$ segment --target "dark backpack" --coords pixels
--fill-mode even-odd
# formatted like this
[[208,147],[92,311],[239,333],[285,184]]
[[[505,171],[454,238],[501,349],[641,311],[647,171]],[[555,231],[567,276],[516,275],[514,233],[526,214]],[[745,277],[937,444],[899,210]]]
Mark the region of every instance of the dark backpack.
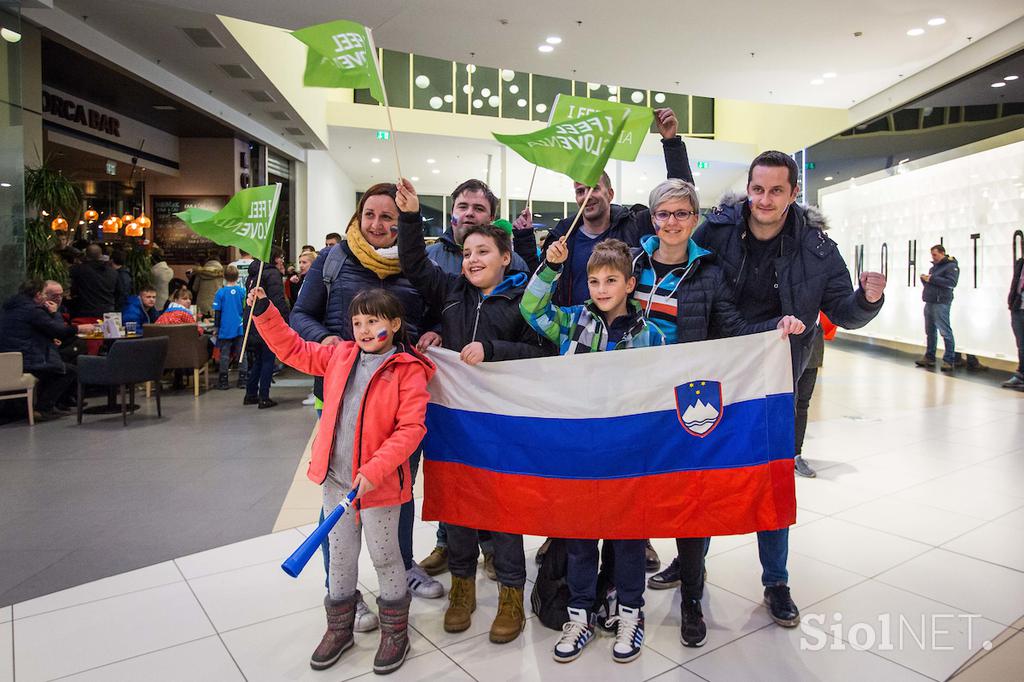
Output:
[[[561,630],[563,625],[568,621],[568,604],[570,596],[567,580],[567,552],[566,541],[562,539],[552,539],[538,572],[530,598],[532,610],[544,626],[554,630]],[[596,599],[590,611],[599,626],[603,627],[605,620],[617,610],[615,592],[613,582],[607,575],[611,573],[610,566],[603,566],[598,576]]]
[[332,284],[336,280],[348,258],[348,254],[340,243],[333,246],[329,252],[323,266],[322,274],[324,286],[326,291],[325,304],[329,298]]

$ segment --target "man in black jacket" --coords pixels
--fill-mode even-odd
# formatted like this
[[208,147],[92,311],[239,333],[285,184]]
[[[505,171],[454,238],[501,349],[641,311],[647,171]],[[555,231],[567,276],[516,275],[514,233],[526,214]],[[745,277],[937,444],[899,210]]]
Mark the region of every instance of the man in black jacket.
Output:
[[1017,258],[1014,263],[1013,274],[1007,301],[1011,316],[1011,326],[1017,343],[1018,359],[1017,371],[1001,386],[1008,388],[1024,391],[1024,258]]
[[[725,201],[702,224],[693,238],[699,245],[715,253],[729,285],[734,289],[737,305],[748,322],[756,323],[781,315],[796,315],[807,327],[803,335],[790,335],[794,386],[806,366],[815,334],[818,314],[822,310],[837,326],[859,329],[875,317],[882,306],[885,278],[881,273],[862,272],[858,291],[853,289],[848,268],[835,243],[823,233],[826,225],[821,212],[795,204],[798,191],[796,162],[783,152],[767,151],[758,156],[749,167],[746,197]],[[788,528],[757,533],[766,603],[773,619],[782,626],[795,627],[799,622],[799,611],[790,596],[786,566],[788,554]]]
[[102,320],[104,313],[115,311],[115,302],[118,291],[118,274],[109,264],[101,260],[102,250],[98,244],[91,244],[86,248],[85,261],[71,268],[70,272],[73,313],[74,317]]
[[[641,206],[626,207],[612,203],[614,193],[609,176],[604,173],[583,208],[582,223],[578,225],[568,239],[569,257],[563,265],[562,274],[552,300],[558,306],[581,305],[589,296],[587,281],[586,263],[596,244],[606,239],[618,239],[633,247],[640,247],[640,237],[654,232],[649,210]],[[666,108],[655,110],[655,120],[661,136],[668,177],[693,182],[685,145],[677,134],[678,122],[673,110]],[[542,253],[546,253],[551,243],[563,237],[573,222],[574,215],[562,220],[550,231],[542,246]],[[581,206],[590,188],[576,182],[574,188],[577,204]],[[516,227],[521,229],[529,217],[525,210],[516,221]]]
[[69,414],[65,409],[76,375],[75,367],[64,362],[60,355],[57,343],[74,339],[77,332],[92,332],[97,326],[90,324],[76,326],[66,324],[57,312],[58,304],[45,298],[43,281],[33,279],[25,282],[19,287],[18,293],[6,301],[3,307],[2,332],[0,336],[0,352],[18,352],[22,354],[24,371],[31,373],[38,379],[36,391],[36,409],[39,414],[38,419],[44,421]]
[[[953,290],[958,285],[959,269],[956,259],[948,255],[942,243],[931,247],[930,253],[933,264],[928,274],[919,275],[923,285],[922,298],[925,304],[924,311],[926,338],[926,351],[923,357],[914,362],[918,367],[934,368],[937,349],[937,333],[942,336],[944,344],[944,352],[941,370],[945,372],[953,372],[956,366],[963,366],[963,360],[955,350],[955,342],[950,320],[951,305],[954,297]],[[988,369],[982,366],[976,356],[967,354],[967,370],[978,371]]]

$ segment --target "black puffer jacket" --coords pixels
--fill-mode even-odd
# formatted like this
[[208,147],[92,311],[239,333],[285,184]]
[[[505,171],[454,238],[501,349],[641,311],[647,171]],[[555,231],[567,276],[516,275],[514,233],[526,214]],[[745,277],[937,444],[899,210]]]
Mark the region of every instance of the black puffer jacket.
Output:
[[[654,232],[650,209],[639,204],[628,207],[612,203],[609,229],[601,235],[600,240],[619,239],[631,247],[639,247],[641,238]],[[663,151],[666,165],[667,177],[681,179],[692,184],[693,180],[686,149],[681,137],[677,137],[662,141]],[[574,240],[569,238],[568,243],[570,255],[563,265],[562,276],[551,301],[556,305],[563,306],[582,303],[582,301],[570,301],[573,278],[571,254]],[[551,244],[567,233],[575,217],[574,215],[559,222],[547,235],[541,248],[541,259]]]
[[1024,269],[1024,259],[1017,259],[1014,264],[1013,271],[1013,277],[1011,283],[1007,300],[1008,306],[1010,310],[1017,310],[1021,308],[1022,297],[1022,293],[1020,289],[1020,280],[1021,274]]
[[3,309],[3,316],[0,322],[0,352],[21,352],[23,356],[23,366],[25,372],[64,372],[65,368],[54,339],[64,340],[75,337],[76,327],[65,324],[59,314],[51,314],[27,295],[17,294],[5,302]]
[[87,260],[71,268],[70,272],[73,313],[75,317],[102,318],[105,313],[114,312],[117,299],[121,294],[121,286],[118,274],[108,263],[97,260]]
[[[683,343],[758,333],[775,329],[780,318],[756,324],[747,323],[736,307],[731,288],[725,283],[723,271],[714,261],[714,254],[691,243],[691,248],[698,248],[699,252],[686,264],[680,264],[675,273],[683,278],[671,296],[677,300],[677,343]],[[644,237],[642,247],[631,251],[633,258],[633,274],[639,282],[645,269],[653,270],[652,256],[658,241],[655,236]]]
[[554,348],[529,327],[520,312],[519,304],[527,279],[526,273],[515,273],[507,279],[489,296],[485,296],[462,275],[456,277],[448,274],[428,258],[425,247],[421,214],[417,213],[402,213],[399,219],[399,256],[404,275],[416,286],[428,306],[439,311],[441,318],[441,334],[443,347],[457,352],[473,341],[481,341],[486,361],[497,361],[554,355]]
[[954,297],[953,290],[957,286],[959,277],[959,267],[955,258],[947,255],[939,263],[933,264],[929,271],[929,280],[923,283],[922,300],[927,303],[950,304]]
[[[428,257],[448,274],[457,276],[461,273],[463,254],[463,248],[455,242],[453,232],[449,229],[442,234],[435,243],[426,248]],[[528,265],[519,254],[513,252],[510,269],[516,271],[528,271]]]
[[[260,278],[260,285],[266,293],[267,298],[278,310],[287,323],[289,316],[289,306],[285,295],[282,275],[276,267],[268,263],[264,265],[262,274]],[[257,278],[255,274],[259,272],[260,264],[259,260],[254,259],[251,265],[251,271],[254,276],[247,278],[246,283],[247,292],[256,286]],[[249,333],[249,343],[261,345],[264,343],[258,332],[256,324],[252,324]],[[246,307],[244,323],[248,326],[248,317],[252,310]]]
[[[791,335],[794,379],[798,378],[807,364],[819,311],[823,311],[838,326],[850,329],[863,327],[877,315],[885,299],[870,304],[861,289],[854,291],[849,270],[836,244],[824,234],[827,224],[823,214],[815,208],[806,208],[795,203],[790,206],[787,230],[783,235],[780,255],[775,261],[775,281],[778,288],[783,314],[797,316],[807,327],[803,335]],[[748,210],[746,196],[726,196],[700,226],[693,238],[698,244],[716,254],[716,261],[723,269],[726,279],[736,293],[742,291],[745,273]]]

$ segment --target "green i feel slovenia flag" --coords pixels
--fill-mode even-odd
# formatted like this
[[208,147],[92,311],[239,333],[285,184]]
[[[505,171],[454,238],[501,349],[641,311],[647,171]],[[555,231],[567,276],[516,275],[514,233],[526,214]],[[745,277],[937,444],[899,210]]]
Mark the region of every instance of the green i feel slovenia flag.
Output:
[[628,110],[630,115],[611,154],[611,158],[631,162],[636,160],[644,140],[650,129],[655,114],[652,108],[612,102],[591,98],[558,94],[548,121],[563,121],[587,117],[598,111],[607,111]]
[[577,119],[558,122],[544,129],[523,135],[507,135],[492,133],[494,137],[531,163],[567,175],[574,180],[589,187],[596,185],[630,115],[627,109],[602,109]]
[[305,86],[341,88],[369,88],[374,99],[384,102],[384,93],[376,63],[376,53],[370,29],[355,22],[344,20],[338,20],[304,28],[293,32],[293,36],[308,46],[307,59],[303,82]]
[[244,189],[232,197],[224,208],[216,212],[198,208],[191,208],[175,214],[195,232],[223,246],[236,246],[263,261],[269,260],[273,234],[273,228],[281,188],[279,184]]

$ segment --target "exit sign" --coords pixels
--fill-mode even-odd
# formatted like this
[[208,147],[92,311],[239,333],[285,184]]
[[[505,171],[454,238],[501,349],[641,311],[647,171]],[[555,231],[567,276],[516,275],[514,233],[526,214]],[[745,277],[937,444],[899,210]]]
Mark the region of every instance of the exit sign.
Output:
[[806,162],[805,165],[805,169],[808,170],[814,170],[816,166],[815,162]]
[[709,162],[703,161],[698,161],[697,164],[697,168],[700,169],[707,169],[709,166]]
[[383,130],[378,130],[376,133],[376,139],[382,141],[386,141],[390,139],[390,132]]

